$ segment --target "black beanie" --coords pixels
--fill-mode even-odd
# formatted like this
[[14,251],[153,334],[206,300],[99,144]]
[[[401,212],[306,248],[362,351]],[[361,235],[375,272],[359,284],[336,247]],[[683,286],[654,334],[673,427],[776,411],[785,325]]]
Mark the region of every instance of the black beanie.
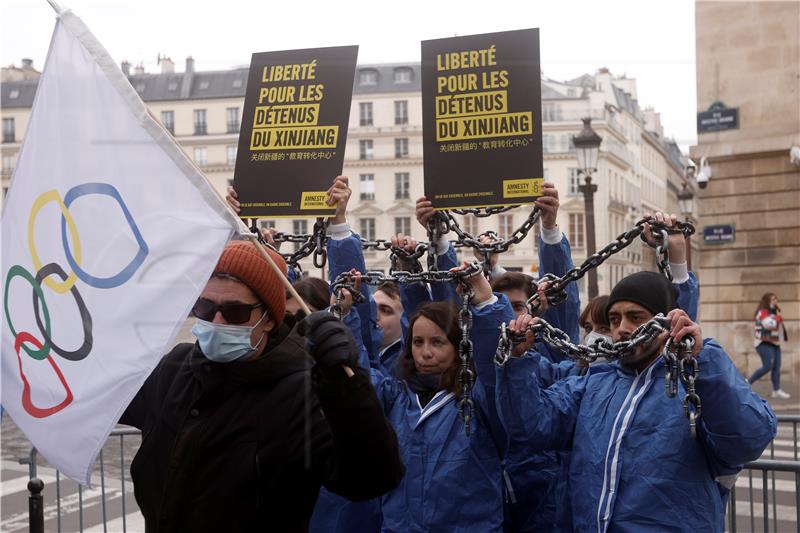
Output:
[[644,271],[629,275],[616,284],[612,290],[605,309],[605,314],[607,321],[609,311],[615,302],[622,301],[629,301],[641,305],[654,315],[661,313],[665,315],[676,307],[677,291],[673,285],[663,274],[648,271]]

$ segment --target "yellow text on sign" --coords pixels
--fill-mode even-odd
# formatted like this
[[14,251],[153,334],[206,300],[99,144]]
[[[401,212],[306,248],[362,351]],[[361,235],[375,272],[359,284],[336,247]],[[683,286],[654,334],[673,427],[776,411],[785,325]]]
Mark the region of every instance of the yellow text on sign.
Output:
[[441,142],[459,140],[464,140],[525,135],[530,135],[533,131],[533,120],[531,112],[518,112],[514,113],[506,113],[446,119],[437,119],[436,124],[436,141]]
[[332,207],[326,204],[328,196],[326,191],[313,191],[309,192],[302,192],[300,210],[309,209],[329,209]]
[[508,102],[507,91],[494,91],[440,96],[436,97],[436,118],[451,118],[465,116],[506,113],[508,110]]
[[503,180],[503,197],[506,198],[525,197],[534,196],[540,196],[543,182],[543,178],[527,178],[523,179],[519,179]]
[[323,148],[337,148],[339,126],[302,126],[283,128],[267,128],[253,129],[251,137],[250,150],[277,150]]
[[301,104],[295,105],[259,106],[255,107],[253,128],[271,127],[304,126],[316,125],[319,117],[319,112],[320,104]]

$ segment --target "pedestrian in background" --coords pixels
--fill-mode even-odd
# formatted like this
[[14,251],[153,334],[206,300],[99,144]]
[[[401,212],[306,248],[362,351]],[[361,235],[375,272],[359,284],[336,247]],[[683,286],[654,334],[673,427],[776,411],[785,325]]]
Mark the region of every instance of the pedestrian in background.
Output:
[[770,371],[773,389],[771,398],[789,399],[790,395],[780,388],[781,349],[780,345],[781,329],[784,341],[788,341],[788,337],[782,318],[777,296],[773,293],[769,292],[763,295],[755,314],[755,340],[756,350],[762,361],[762,367],[755,371],[749,379],[751,384]]

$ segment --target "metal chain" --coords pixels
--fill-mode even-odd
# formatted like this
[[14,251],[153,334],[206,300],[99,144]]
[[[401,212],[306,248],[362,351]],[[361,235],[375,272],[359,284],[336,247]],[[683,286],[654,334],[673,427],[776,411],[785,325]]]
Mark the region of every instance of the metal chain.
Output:
[[[659,258],[657,265],[660,271],[666,275],[671,282],[672,278],[668,263],[668,247],[667,242],[669,231],[667,227],[653,218],[644,218],[637,222],[633,228],[619,235],[616,239],[599,251],[589,257],[578,267],[573,268],[560,278],[554,276],[544,277],[539,282],[547,281],[548,285],[543,291],[549,303],[556,305],[566,299],[566,286],[570,283],[581,279],[590,270],[596,268],[613,255],[619,252],[633,243],[637,237],[642,236],[645,222],[650,225],[657,242],[656,252]],[[527,302],[530,315],[536,316],[541,305],[539,293],[535,292]],[[681,232],[685,238],[693,234],[695,229],[692,224],[685,222],[678,222],[677,227],[673,232]]]
[[[571,342],[568,334],[541,319],[527,327],[535,336],[572,359],[580,359],[591,363],[601,357],[610,360],[624,359],[632,354],[641,345],[652,341],[665,332],[669,331],[670,321],[662,314],[658,314],[646,323],[640,326],[633,332],[628,340],[614,343],[599,338],[592,346],[577,345]],[[501,328],[500,340],[496,354],[495,361],[497,365],[503,367],[510,357],[512,352],[511,348],[513,344],[521,342],[525,339],[525,335],[515,335],[508,332],[507,328]]]
[[324,268],[327,262],[326,243],[327,240],[326,233],[329,223],[329,219],[323,218],[317,218],[312,230],[312,234],[288,234],[281,232],[277,232],[272,235],[273,241],[279,245],[285,242],[298,243],[302,244],[294,253],[282,253],[276,248],[268,244],[263,238],[260,232],[256,232],[261,243],[271,247],[274,250],[281,254],[287,264],[297,272],[303,273],[299,265],[299,261],[306,257],[313,254],[312,264],[318,268]]
[[[661,334],[670,331],[672,323],[662,314],[657,314],[652,319],[635,330],[628,340],[613,343],[599,338],[592,346],[575,345],[571,343],[568,335],[545,321],[540,319],[525,330],[533,332],[534,336],[573,359],[580,359],[590,363],[601,357],[610,360],[620,360],[632,355],[639,346],[652,342]],[[696,391],[696,380],[699,374],[699,365],[696,358],[691,355],[695,342],[693,338],[687,336],[677,343],[669,337],[662,351],[665,367],[665,394],[672,399],[677,393],[677,380],[679,375],[686,391],[682,404],[689,423],[692,439],[697,437],[697,420],[701,415],[701,401]],[[526,339],[525,334],[511,334],[504,322],[500,327],[500,336],[494,360],[497,366],[504,367],[512,355],[514,344],[522,342]]]
[[458,402],[459,414],[464,424],[465,434],[469,437],[471,424],[474,416],[474,405],[471,394],[475,378],[472,368],[473,354],[473,343],[470,337],[470,333],[472,325],[472,315],[470,306],[474,293],[472,288],[462,277],[459,281],[461,285],[462,295],[462,306],[459,312],[458,322],[462,334],[458,349],[459,358],[461,364],[458,375],[458,379],[461,393]]
[[450,211],[459,215],[465,216],[466,215],[472,215],[479,218],[483,218],[506,212],[512,209],[519,207],[519,205],[513,205],[509,206],[490,207],[482,208],[471,208],[451,209]]

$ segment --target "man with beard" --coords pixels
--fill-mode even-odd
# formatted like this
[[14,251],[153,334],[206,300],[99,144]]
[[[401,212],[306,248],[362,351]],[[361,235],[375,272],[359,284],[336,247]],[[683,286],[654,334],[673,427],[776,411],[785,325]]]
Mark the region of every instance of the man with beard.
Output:
[[[769,406],[754,393],[716,340],[702,338],[701,327],[675,306],[675,289],[662,275],[644,271],[624,278],[612,289],[606,309],[614,343],[632,338],[636,329],[660,313],[667,316],[671,329],[615,364],[611,371],[564,379],[545,389],[540,388],[535,357],[529,354],[512,358],[497,371],[497,400],[501,418],[509,437],[509,449],[534,453],[546,450],[572,450],[569,472],[572,525],[575,531],[661,531],[679,529],[687,531],[723,531],[726,499],[742,464],[758,458],[776,433],[776,418]],[[676,343],[689,336],[695,341],[690,355],[700,366],[695,389],[703,404],[695,438],[691,435],[681,400],[687,392],[679,382],[677,398],[665,395],[663,347],[669,336]],[[535,319],[525,314],[510,324],[511,332],[523,333]]]

